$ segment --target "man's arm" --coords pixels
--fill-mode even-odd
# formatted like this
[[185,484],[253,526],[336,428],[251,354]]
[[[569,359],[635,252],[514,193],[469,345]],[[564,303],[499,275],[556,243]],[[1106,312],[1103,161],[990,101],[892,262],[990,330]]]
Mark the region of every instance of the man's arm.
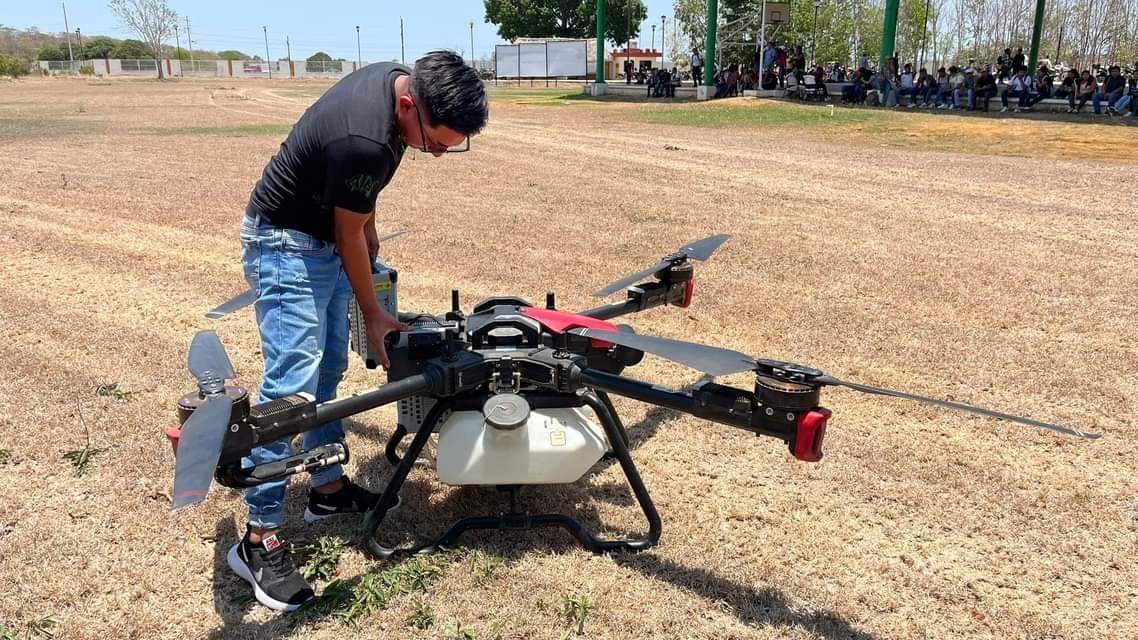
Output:
[[381,308],[374,293],[368,245],[365,235],[365,227],[372,216],[358,213],[335,206],[335,241],[346,273],[365,320],[368,341],[378,354],[380,362],[385,368],[390,368],[390,362],[385,350],[384,337],[391,331],[405,330],[408,328]]

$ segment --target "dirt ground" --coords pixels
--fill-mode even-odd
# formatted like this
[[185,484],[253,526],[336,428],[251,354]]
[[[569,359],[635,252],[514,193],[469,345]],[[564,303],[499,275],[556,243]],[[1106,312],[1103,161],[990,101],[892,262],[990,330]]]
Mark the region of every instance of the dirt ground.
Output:
[[[261,371],[258,336],[249,311],[212,323],[203,312],[242,289],[237,229],[249,191],[292,123],[325,84],[38,80],[0,85],[0,448],[9,452],[0,465],[0,623],[22,635],[30,621],[54,615],[59,638],[469,637],[538,638],[578,637],[559,609],[570,595],[592,601],[582,638],[1138,638],[1138,427],[1135,423],[1138,226],[1138,128],[1037,122],[1040,141],[1072,133],[1085,140],[1130,138],[1112,154],[1000,154],[993,143],[1024,128],[995,126],[996,120],[899,114],[897,129],[954,126],[953,135],[983,137],[987,150],[940,149],[880,141],[850,128],[735,129],[643,124],[636,104],[534,105],[499,99],[472,152],[435,159],[410,153],[377,207],[380,229],[414,232],[383,247],[384,256],[400,269],[402,307],[441,313],[457,286],[467,307],[488,294],[516,294],[537,301],[551,288],[565,310],[597,305],[587,293],[688,241],[723,231],[733,236],[711,263],[699,265],[693,307],[654,310],[628,320],[639,330],[814,365],[847,379],[969,402],[1100,432],[1097,442],[835,389],[822,398],[833,413],[822,463],[797,463],[780,442],[628,401],[617,403],[637,445],[633,453],[665,524],[659,547],[635,556],[594,557],[558,531],[469,536],[465,544],[500,563],[491,577],[463,562],[449,563],[427,591],[398,597],[351,628],[332,616],[302,624],[254,605],[245,584],[225,568],[224,553],[245,525],[239,494],[217,487],[204,504],[172,514],[168,506],[174,459],[161,432],[175,420],[174,400],[195,387],[183,364],[193,332],[217,329],[246,388],[256,388]],[[641,533],[645,526],[617,466],[608,466],[574,486],[531,491],[525,506],[575,513],[588,525],[610,533]],[[422,469],[411,476],[395,523],[410,535],[428,536],[464,513],[497,511],[494,493],[441,487]],[[391,473],[380,452],[395,423],[393,408],[365,413],[350,425],[354,477],[377,489]],[[303,524],[304,482],[290,488],[291,540],[357,536],[356,523]],[[698,379],[698,373],[651,358],[628,374],[676,388]],[[386,568],[352,545],[338,566],[344,580]],[[364,390],[384,379],[354,359],[341,393]],[[82,477],[62,454],[85,447],[84,423],[97,454]],[[428,605],[436,625],[421,631],[407,621]],[[134,394],[124,399],[95,394],[106,383]]]

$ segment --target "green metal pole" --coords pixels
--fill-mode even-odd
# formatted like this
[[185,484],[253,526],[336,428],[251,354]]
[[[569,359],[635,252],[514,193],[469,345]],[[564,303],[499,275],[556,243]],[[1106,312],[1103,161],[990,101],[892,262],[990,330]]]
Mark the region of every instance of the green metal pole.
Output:
[[707,28],[705,48],[703,59],[704,66],[703,73],[705,86],[714,86],[714,65],[716,45],[717,24],[718,12],[717,8],[718,4],[718,0],[708,0],[707,5]]
[[1028,67],[1028,73],[1035,77],[1035,71],[1037,67],[1039,50],[1041,39],[1046,0],[1037,0],[1037,1]]
[[595,82],[601,84],[605,84],[604,73],[604,43],[605,21],[605,0],[596,0],[596,21],[597,25],[596,40],[596,51]]
[[885,68],[885,61],[895,53],[896,28],[899,8],[899,0],[886,0],[883,29],[883,36],[879,62],[879,72]]

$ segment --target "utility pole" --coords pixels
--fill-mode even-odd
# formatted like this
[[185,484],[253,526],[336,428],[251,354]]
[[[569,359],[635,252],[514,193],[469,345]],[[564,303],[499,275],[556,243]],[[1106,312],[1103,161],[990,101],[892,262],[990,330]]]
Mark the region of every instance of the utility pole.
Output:
[[[631,6],[630,1],[626,0],[625,4],[626,16],[626,35],[627,39],[626,44],[626,65],[631,71],[630,56],[631,28]],[[630,72],[626,75],[631,76]]]
[[402,16],[400,18],[400,30],[401,52],[401,63],[405,65],[405,59],[404,36],[404,20]]
[[174,26],[176,41],[176,46],[177,56],[180,60],[181,51],[180,50],[180,43],[179,28],[176,22]]
[[290,41],[288,36],[286,36],[286,52],[287,58],[290,63],[292,62],[291,57],[291,50]]
[[357,69],[362,67],[362,59],[360,45],[360,28],[357,24],[355,28],[357,36]]
[[470,58],[471,58],[472,67],[476,67],[475,60],[474,40],[473,33],[473,24],[472,20],[469,24],[470,30],[471,54]]
[[655,39],[656,25],[652,23],[651,28],[651,43],[650,48],[654,50],[655,46]]
[[666,16],[661,15],[661,67],[664,69],[665,65],[666,41],[665,36]]
[[817,31],[817,16],[821,4],[821,0],[814,0],[814,11],[812,43],[812,49],[811,56],[813,65],[817,65],[816,51],[817,51],[816,35]]
[[186,16],[187,40],[187,47],[189,54],[192,69],[195,66],[192,48],[192,39],[190,27],[190,20],[188,16]]
[[66,11],[65,3],[61,3],[63,10],[63,14],[65,22],[65,31],[67,38],[68,47],[69,61],[73,63],[74,62],[74,58],[71,46],[70,33]]
[[[926,46],[928,16],[930,8],[930,0],[926,0],[925,7],[924,18],[922,27],[921,42],[921,50],[918,69],[924,66]],[[935,49],[935,43],[934,45],[934,51]]]
[[272,67],[270,59],[269,48],[267,36],[267,26],[263,26],[264,37],[265,41],[266,58],[265,59],[270,81],[272,78]]

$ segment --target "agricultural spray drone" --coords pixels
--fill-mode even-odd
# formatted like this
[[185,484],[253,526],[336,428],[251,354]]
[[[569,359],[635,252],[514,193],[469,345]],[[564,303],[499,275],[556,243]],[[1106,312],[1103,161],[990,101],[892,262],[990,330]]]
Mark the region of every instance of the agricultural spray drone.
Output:
[[[219,340],[213,331],[198,332],[191,345],[188,364],[199,388],[179,401],[181,432],[177,446],[174,509],[202,500],[213,478],[227,487],[248,487],[348,460],[344,443],[325,445],[278,462],[250,466],[241,463],[253,447],[297,434],[323,423],[398,402],[398,424],[386,447],[386,456],[396,468],[375,508],[364,518],[367,549],[381,557],[451,545],[465,530],[563,527],[592,552],[639,551],[657,543],[662,522],[629,453],[628,436],[610,398],[611,393],[784,441],[795,459],[818,462],[831,412],[820,405],[821,389],[829,386],[917,401],[1087,438],[1098,435],[968,405],[848,382],[799,364],[752,357],[739,352],[640,334],[608,320],[665,305],[686,307],[692,302],[694,262],[707,260],[728,236],[716,235],[685,246],[646,269],[610,284],[594,295],[605,296],[627,288],[626,300],[578,313],[557,310],[552,292],[542,308],[516,297],[489,297],[463,313],[457,291],[452,292],[451,310],[442,315],[398,314],[412,329],[386,337],[391,364],[386,385],[353,396],[322,403],[303,393],[252,406],[245,389],[225,384],[235,374]],[[385,548],[376,539],[387,513],[397,503],[399,490],[432,436],[437,434],[434,470],[444,484],[492,486],[509,493],[510,512],[461,519],[430,544],[414,548]],[[644,538],[600,539],[569,515],[519,511],[516,500],[521,486],[576,482],[603,458],[617,460],[649,524]],[[754,387],[742,390],[705,379],[686,390],[671,390],[622,375],[625,370],[639,363],[647,352],[713,376],[752,371]],[[379,264],[375,280],[390,309],[394,302],[394,272]],[[354,311],[353,348],[374,368],[375,362]],[[397,448],[408,435],[413,438],[401,457]]]

